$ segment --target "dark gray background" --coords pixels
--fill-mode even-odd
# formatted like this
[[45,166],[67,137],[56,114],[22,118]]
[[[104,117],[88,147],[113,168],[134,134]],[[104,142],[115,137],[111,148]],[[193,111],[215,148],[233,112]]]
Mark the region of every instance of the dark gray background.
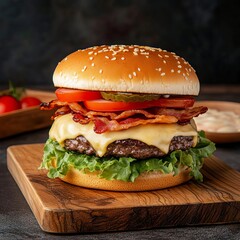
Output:
[[31,86],[52,85],[52,74],[58,62],[70,53],[78,49],[101,44],[135,44],[155,46],[175,52],[189,61],[196,70],[201,82],[208,84],[216,84],[220,83],[235,84],[239,83],[240,37],[240,1],[227,0],[116,0],[6,0],[0,0],[0,57],[1,61],[0,68],[0,88],[5,88],[10,80],[18,85]]

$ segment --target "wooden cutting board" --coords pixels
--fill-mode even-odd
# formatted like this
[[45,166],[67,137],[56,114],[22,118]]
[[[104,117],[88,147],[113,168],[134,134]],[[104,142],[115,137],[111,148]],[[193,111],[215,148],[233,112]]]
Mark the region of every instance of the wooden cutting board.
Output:
[[116,192],[88,189],[74,186],[66,183],[58,179],[49,179],[46,175],[46,170],[38,170],[41,161],[43,150],[43,144],[33,144],[31,145],[21,145],[9,147],[7,157],[8,168],[21,190],[33,212],[42,230],[54,233],[99,232],[116,231],[135,230],[175,226],[233,223],[240,222],[240,173],[232,169],[215,157],[206,159],[205,164],[202,171],[204,176],[204,183],[197,184],[196,182],[191,181],[183,185],[162,190],[145,192]]

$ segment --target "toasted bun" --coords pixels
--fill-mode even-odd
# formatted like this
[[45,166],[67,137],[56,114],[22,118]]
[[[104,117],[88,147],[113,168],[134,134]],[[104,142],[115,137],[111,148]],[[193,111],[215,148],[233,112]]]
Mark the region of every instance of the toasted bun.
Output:
[[155,171],[141,174],[134,182],[128,182],[117,180],[108,180],[98,177],[96,173],[85,173],[81,171],[71,168],[68,172],[66,176],[65,176],[60,179],[68,183],[83,187],[97,189],[115,191],[145,191],[161,189],[171,187],[182,184],[182,183],[186,182],[192,178],[189,174],[190,169],[182,168],[179,171],[178,175],[174,176],[173,177],[173,173],[168,174],[164,174],[160,172]]
[[199,81],[194,69],[185,60],[174,53],[156,48],[141,46],[132,46],[120,45],[106,46],[104,45],[76,51],[68,56],[58,64],[53,76],[53,82],[56,87],[62,87],[87,90],[110,91],[147,93],[166,94],[189,95],[198,95],[199,91]]

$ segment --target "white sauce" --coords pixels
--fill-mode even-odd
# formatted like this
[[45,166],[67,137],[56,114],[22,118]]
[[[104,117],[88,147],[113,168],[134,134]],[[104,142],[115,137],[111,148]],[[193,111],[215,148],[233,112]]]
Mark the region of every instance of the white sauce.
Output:
[[195,118],[194,119],[197,126],[198,130],[203,130],[209,132],[227,133],[236,132],[240,132],[240,115],[237,114],[231,111],[221,111],[214,109],[209,109],[206,113]]

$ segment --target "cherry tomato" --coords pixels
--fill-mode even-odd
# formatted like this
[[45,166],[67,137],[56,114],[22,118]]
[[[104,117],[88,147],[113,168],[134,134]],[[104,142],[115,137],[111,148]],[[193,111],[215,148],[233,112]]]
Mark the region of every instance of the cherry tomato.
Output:
[[16,110],[21,108],[21,103],[15,98],[9,95],[4,95],[6,96],[1,96],[0,99],[0,113],[4,113]]
[[157,107],[176,108],[184,108],[193,106],[194,102],[194,98],[190,97],[182,97],[176,98],[178,97],[174,98],[161,98],[156,100],[140,102],[117,102],[105,100],[101,99],[88,101],[84,101],[85,106],[90,110],[97,111],[107,112],[116,111],[121,111],[137,109],[141,109],[153,107]]
[[41,103],[41,101],[37,98],[29,96],[27,96],[21,99],[21,105],[22,109],[34,106],[40,105]]
[[72,89],[62,88],[58,88],[55,92],[55,93],[57,97],[60,101],[73,102],[84,101],[88,100],[101,99],[102,97],[100,92],[98,91],[92,91],[84,90]]

